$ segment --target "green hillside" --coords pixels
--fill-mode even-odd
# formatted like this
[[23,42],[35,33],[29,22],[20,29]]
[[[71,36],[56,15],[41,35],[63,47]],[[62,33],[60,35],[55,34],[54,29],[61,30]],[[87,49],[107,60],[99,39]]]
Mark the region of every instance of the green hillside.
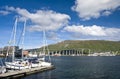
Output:
[[[120,53],[120,41],[112,41],[98,40],[87,40],[83,41],[79,40],[67,40],[65,41],[64,41],[54,44],[48,46],[48,47],[50,51],[55,51],[70,50],[79,50],[84,49],[84,52],[85,50],[87,54],[89,50],[92,52],[109,52],[107,51],[111,52],[109,51],[116,52]],[[39,52],[42,48],[39,48],[41,49],[38,49]]]

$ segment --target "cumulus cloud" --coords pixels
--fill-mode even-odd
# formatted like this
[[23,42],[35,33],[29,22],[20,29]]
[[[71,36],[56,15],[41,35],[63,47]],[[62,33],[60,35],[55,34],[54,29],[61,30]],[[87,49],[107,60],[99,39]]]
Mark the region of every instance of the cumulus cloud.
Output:
[[76,0],[75,3],[75,4],[72,8],[72,10],[77,12],[80,18],[82,18],[84,20],[88,20],[92,18],[97,18],[103,15],[106,15],[104,16],[108,15],[107,16],[110,15],[113,10],[114,10],[120,6],[120,0],[86,0],[88,1],[84,0]]
[[120,34],[120,28],[108,28],[100,26],[95,25],[91,26],[85,26],[81,25],[77,26],[75,25],[71,25],[73,26],[68,26],[64,28],[64,31],[71,32],[78,35],[92,36],[106,37],[112,36],[116,36]]
[[58,38],[59,36],[57,33],[53,32],[48,32],[47,34],[47,38],[51,40],[58,41],[56,40],[60,40],[60,38]]
[[106,11],[102,13],[104,14],[103,15],[107,16],[111,14],[111,12],[110,11]]
[[5,11],[1,10],[0,13],[2,15],[7,15],[11,13],[9,11]]
[[18,12],[17,13],[22,16],[23,19],[23,17],[30,20],[31,20],[33,24],[31,26],[30,30],[33,31],[41,31],[45,29],[46,30],[57,30],[64,26],[68,24],[68,20],[70,19],[70,16],[66,14],[58,13],[54,11],[50,10],[37,10],[36,12],[32,12],[34,13],[27,11],[29,10],[18,8],[10,7],[6,7],[6,10]]
[[12,7],[5,6],[5,9],[9,11],[14,11],[15,9],[16,8]]

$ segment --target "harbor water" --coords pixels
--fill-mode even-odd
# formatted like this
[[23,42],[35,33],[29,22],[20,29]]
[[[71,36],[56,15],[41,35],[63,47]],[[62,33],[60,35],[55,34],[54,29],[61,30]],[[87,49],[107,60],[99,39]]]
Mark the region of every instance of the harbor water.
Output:
[[35,74],[22,78],[23,79],[120,79],[120,56],[114,56],[108,57],[110,56],[104,57],[91,57],[85,56],[87,57],[81,56],[58,56],[60,57],[55,56],[57,57],[52,57],[52,61],[56,67],[56,69],[40,73]]
[[90,56],[92,57],[88,56],[53,56],[55,57],[51,57],[53,65],[54,64],[56,68],[57,69],[47,71],[40,73],[34,74],[24,77],[20,78],[23,79],[120,79],[120,56],[105,56],[107,57],[101,56],[95,56],[97,57]]

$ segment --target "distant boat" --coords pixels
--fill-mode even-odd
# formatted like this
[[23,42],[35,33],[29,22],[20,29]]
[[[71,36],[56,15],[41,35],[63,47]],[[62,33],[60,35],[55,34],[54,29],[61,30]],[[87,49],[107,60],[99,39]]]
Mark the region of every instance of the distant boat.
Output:
[[1,57],[5,57],[5,55],[1,53],[0,56]]
[[88,56],[117,56],[114,54],[109,53],[111,52],[106,52],[102,53],[98,53],[88,54]]
[[1,48],[0,51],[0,57],[5,57],[5,54],[3,52],[3,48]]
[[33,55],[33,52],[29,52],[28,57],[38,57],[37,53],[35,51]]

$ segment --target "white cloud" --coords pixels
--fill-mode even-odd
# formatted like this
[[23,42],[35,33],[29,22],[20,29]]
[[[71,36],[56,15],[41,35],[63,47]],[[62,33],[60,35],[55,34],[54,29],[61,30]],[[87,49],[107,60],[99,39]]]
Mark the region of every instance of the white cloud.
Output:
[[7,15],[11,13],[9,11],[5,11],[1,10],[0,13],[0,14],[5,15]]
[[75,4],[72,8],[72,10],[76,11],[78,13],[79,17],[83,19],[84,20],[88,20],[92,18],[97,18],[101,16],[101,15],[105,15],[106,12],[108,13],[106,15],[109,16],[107,15],[111,14],[111,12],[120,6],[120,0],[86,0],[88,1],[84,0],[76,0]]
[[14,11],[15,9],[16,8],[12,7],[5,6],[5,9],[9,11]]
[[[107,37],[112,36],[110,37],[116,36],[120,34],[120,28],[108,28],[95,25],[91,26],[85,26],[81,25],[77,26],[75,25],[71,25],[73,26],[68,26],[64,28],[64,31],[71,32],[75,34],[76,36],[76,34],[80,36],[82,35],[89,36],[96,36],[99,37],[97,36],[102,37]],[[120,38],[119,37],[119,39],[120,39]]]
[[18,13],[18,14],[22,16],[22,19],[24,17],[32,21],[33,25],[32,24],[30,30],[33,31],[42,31],[43,29],[50,30],[57,30],[64,26],[68,24],[68,20],[70,19],[70,16],[66,14],[58,13],[54,11],[50,10],[37,10],[37,11],[32,13],[25,9],[10,7],[6,7],[6,10],[14,11]]
[[54,41],[59,40],[58,35],[57,33],[53,32],[48,32],[47,34],[47,38],[51,40],[56,40]]
[[111,12],[110,11],[106,11],[102,13],[104,14],[103,15],[107,16],[111,14]]

